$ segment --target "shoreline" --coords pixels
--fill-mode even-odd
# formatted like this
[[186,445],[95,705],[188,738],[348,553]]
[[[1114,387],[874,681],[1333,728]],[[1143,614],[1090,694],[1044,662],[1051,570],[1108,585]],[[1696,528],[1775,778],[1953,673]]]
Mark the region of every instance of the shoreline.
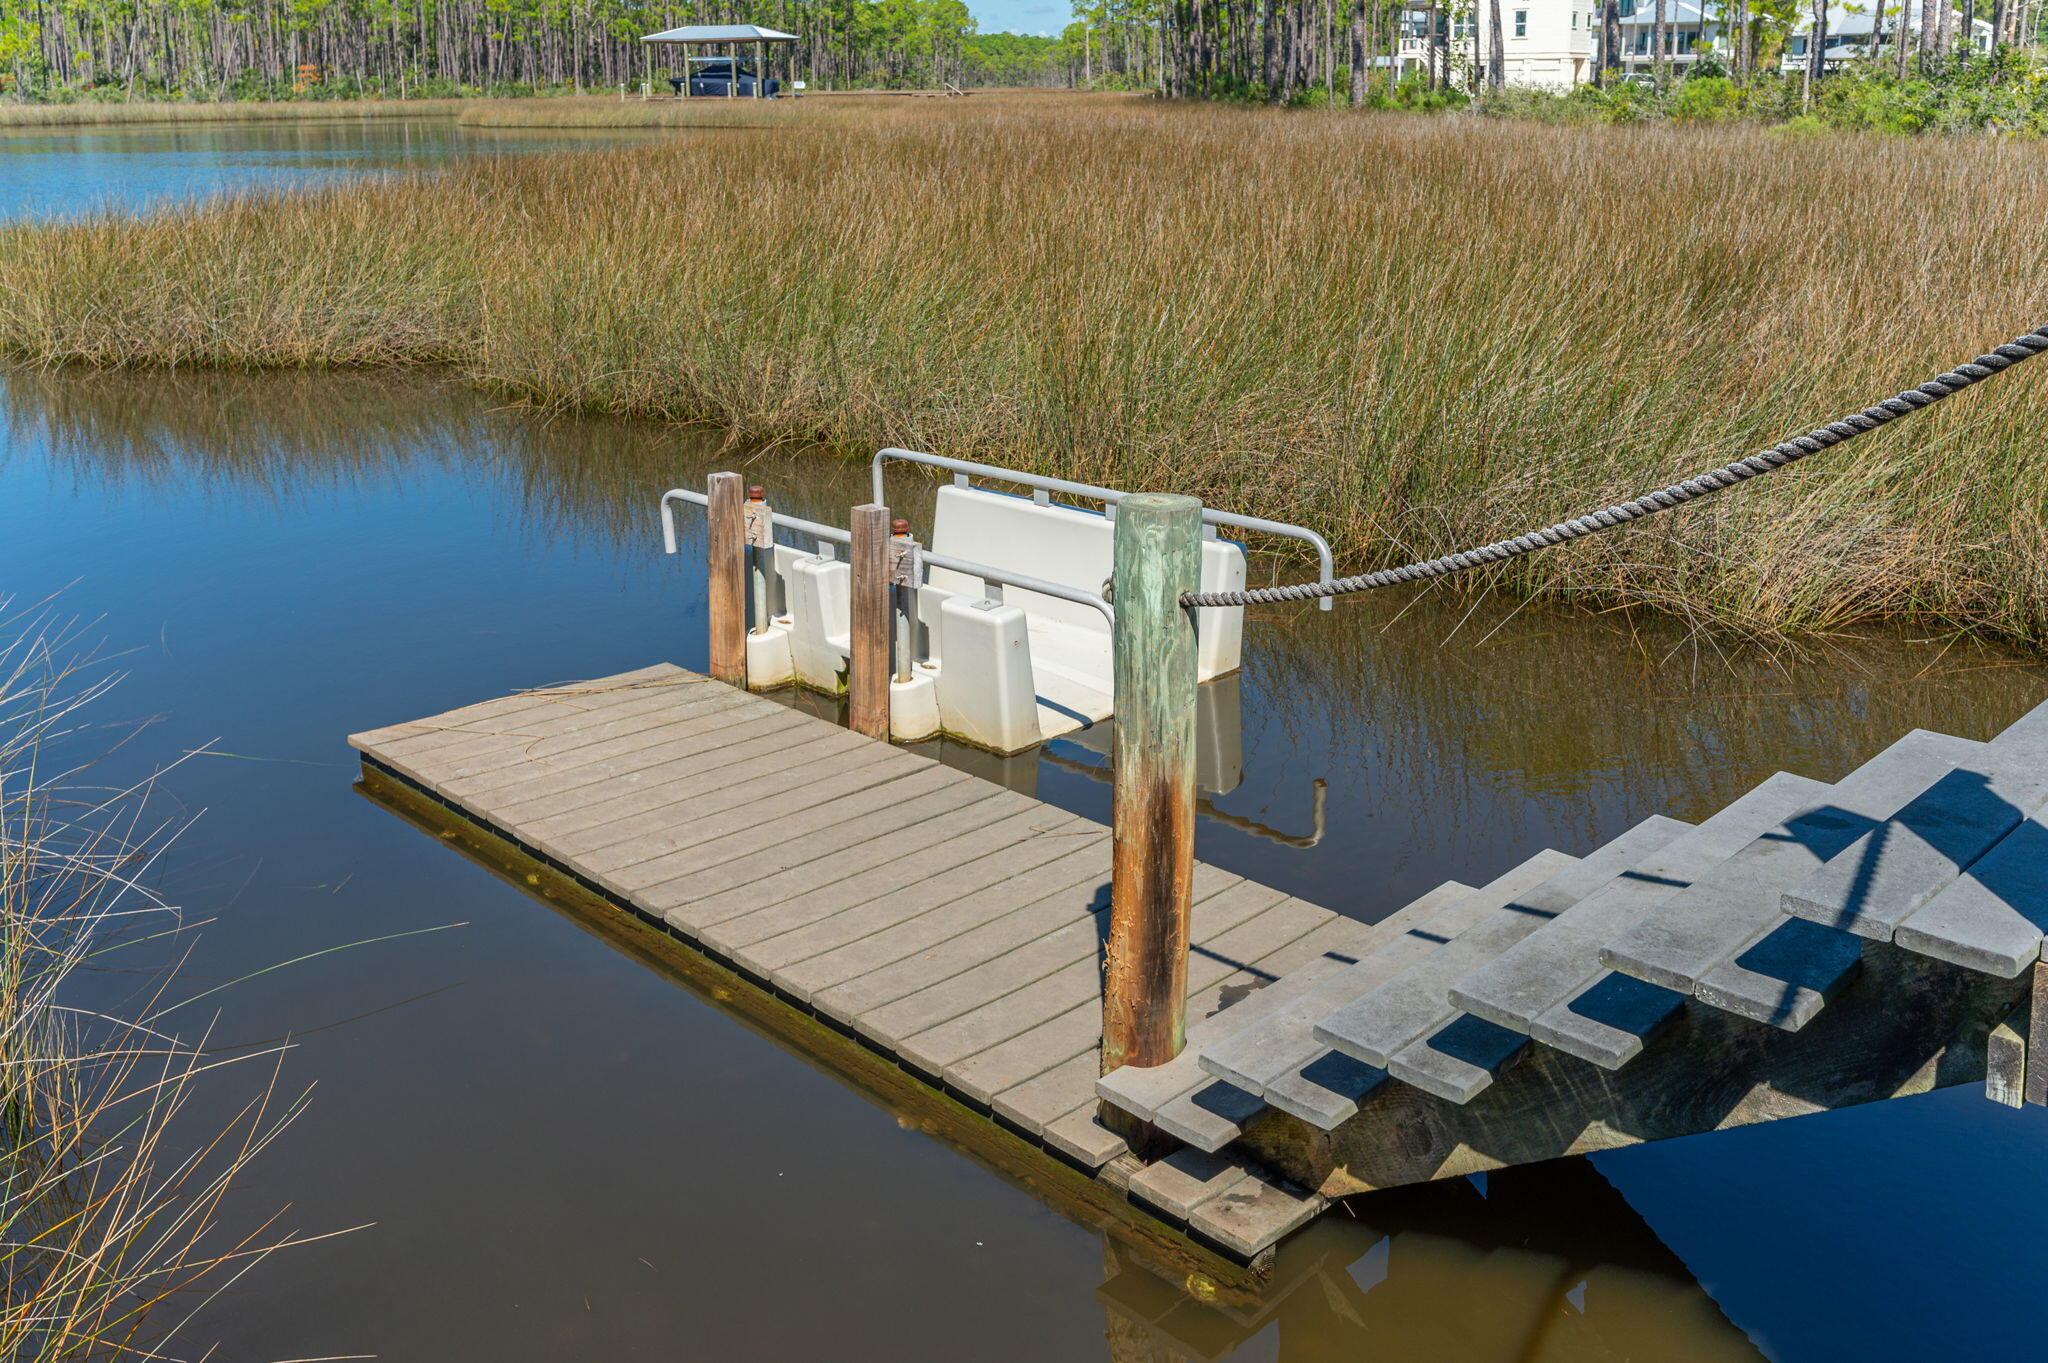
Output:
[[[823,103],[775,110],[775,133],[721,144],[722,173],[679,195],[702,156],[695,140],[461,163],[424,181],[349,184],[124,218],[0,226],[0,352],[24,364],[249,369],[445,367],[480,389],[541,408],[717,426],[755,444],[799,443],[851,453],[899,443],[1096,483],[1163,486],[1325,530],[1347,572],[1454,552],[1639,495],[1834,420],[2041,323],[2013,311],[2048,261],[2009,184],[2038,174],[2038,149],[1986,142],[1935,164],[1896,143],[1809,145],[1738,131],[1564,129],[1372,115],[1322,122],[1262,110],[1031,98]],[[1640,604],[1714,630],[1769,639],[1887,620],[2041,649],[2048,640],[2048,472],[2036,455],[2046,430],[2035,366],[1789,471],[1645,524],[1471,575],[1479,583],[1588,608]],[[1898,210],[1879,223],[1839,215],[1829,186],[1895,182]],[[1658,243],[1654,268],[1616,270],[1612,241]],[[1656,173],[1678,191],[1646,202],[1640,185]],[[1883,318],[1822,303],[1881,299]]]

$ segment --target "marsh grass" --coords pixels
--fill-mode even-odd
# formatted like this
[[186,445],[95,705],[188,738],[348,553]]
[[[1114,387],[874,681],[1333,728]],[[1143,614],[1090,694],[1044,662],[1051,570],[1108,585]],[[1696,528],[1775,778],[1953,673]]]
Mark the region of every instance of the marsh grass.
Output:
[[473,102],[466,99],[439,100],[324,100],[286,101],[147,102],[125,103],[86,101],[64,104],[0,104],[0,130],[120,124],[308,121],[372,118],[453,116]]
[[0,1355],[14,1361],[194,1357],[188,1330],[196,1314],[222,1290],[290,1238],[268,1222],[244,1234],[225,1230],[222,1203],[251,1162],[299,1110],[303,1098],[278,1094],[274,1070],[244,1107],[221,1124],[200,1119],[189,1110],[210,1071],[279,1054],[274,1046],[223,1056],[210,1053],[209,1038],[175,1034],[172,974],[143,969],[140,986],[116,1009],[80,989],[118,947],[165,941],[180,928],[177,912],[147,888],[151,870],[175,830],[151,821],[148,785],[106,792],[85,784],[89,769],[65,766],[64,752],[78,750],[84,712],[109,683],[62,635],[11,619],[12,642],[0,647],[0,1185]]
[[460,112],[457,120],[462,126],[489,128],[705,128],[725,126],[774,127],[810,114],[815,101],[732,99],[710,97],[656,100],[566,97],[546,99],[476,102]]
[[[592,153],[473,160],[432,179],[341,187],[154,215],[0,229],[0,350],[25,362],[228,367],[450,365],[492,391],[539,404],[727,426],[735,443],[820,442],[852,455],[898,443],[1111,484],[1186,490],[1215,504],[1318,525],[1359,568],[1456,550],[1633,495],[1859,408],[2042,322],[2048,157],[2024,142],[1782,139],[1743,129],[1586,128],[1024,96],[960,101],[789,102],[773,126]],[[1644,526],[1524,559],[1486,582],[1598,604],[1644,604],[1736,631],[1826,630],[1880,617],[2039,644],[2048,639],[2047,370],[2030,366],[1875,435]]]

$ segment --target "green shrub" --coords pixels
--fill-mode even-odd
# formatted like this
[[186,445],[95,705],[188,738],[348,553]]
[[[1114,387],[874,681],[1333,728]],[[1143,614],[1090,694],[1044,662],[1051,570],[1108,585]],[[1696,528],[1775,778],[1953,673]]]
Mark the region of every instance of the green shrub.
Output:
[[1744,92],[1725,76],[1693,77],[1680,84],[1668,100],[1670,117],[1675,121],[1686,123],[1722,123],[1741,117],[1745,109]]

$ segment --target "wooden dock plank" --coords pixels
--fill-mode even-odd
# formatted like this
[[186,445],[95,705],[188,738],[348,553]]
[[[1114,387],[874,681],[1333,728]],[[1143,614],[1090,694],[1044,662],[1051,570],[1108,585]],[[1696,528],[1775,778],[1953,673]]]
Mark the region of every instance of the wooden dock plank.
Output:
[[601,684],[575,683],[519,691],[472,704],[435,716],[351,734],[347,742],[360,750],[374,747],[384,752],[402,740],[426,734],[487,730],[490,723],[502,724],[525,710],[544,705],[573,704],[582,697],[631,691],[640,682],[669,678],[702,680],[673,664],[660,664],[604,680]]
[[736,945],[735,954],[758,970],[779,972],[790,963],[870,930],[879,919],[890,919],[892,927],[914,922],[933,912],[946,911],[964,899],[984,891],[1001,891],[1013,880],[1065,856],[1074,846],[1099,844],[1103,837],[1092,824],[1076,819],[1064,825],[1046,827],[1042,821],[1032,825],[1028,836],[902,887],[847,906],[801,926]]
[[1157,1206],[1169,1216],[1185,1220],[1201,1205],[1230,1190],[1253,1176],[1240,1162],[1204,1152],[1183,1150],[1151,1164],[1133,1176],[1128,1191],[1130,1195]]
[[[834,1015],[854,1019],[858,1028],[869,1035],[911,1036],[1079,962],[1099,959],[1106,934],[1107,894],[1103,893],[1084,902],[1070,896],[1060,905],[1062,921],[1023,941],[1008,939],[1000,951],[983,944],[982,960],[955,969],[933,968],[927,959],[917,960],[910,968],[881,973],[862,988],[840,991]],[[1197,913],[1208,898],[1241,881],[1211,868],[1202,868],[1192,892]],[[923,982],[888,1000],[879,995],[915,979]],[[1077,915],[1074,908],[1085,907],[1087,911]]]
[[990,1106],[996,1113],[1013,1124],[1034,1134],[1042,1134],[1048,1125],[1078,1108],[1077,1094],[1085,1104],[1100,1066],[1099,1050],[1092,1048],[1078,1053],[1056,1066],[995,1095]]
[[1995,847],[1900,925],[1894,939],[1901,948],[2006,978],[2015,977],[2044,957],[2044,929],[2048,929],[2048,811],[2039,811],[2009,833]]
[[1980,759],[1955,768],[1905,805],[1894,816],[1783,893],[1784,912],[1879,941],[1892,941],[1897,928],[2014,828],[2048,804],[2048,709],[2028,714],[1985,748]]
[[1781,771],[1678,837],[1615,882],[1585,898],[1452,986],[1448,998],[1462,1011],[1526,1033],[1538,1017],[1578,996],[1606,971],[1597,958],[1600,948],[1657,910],[1666,901],[1765,832],[1826,798],[1828,784]]
[[1600,950],[1600,964],[1672,990],[1691,992],[1723,962],[1743,951],[1775,919],[1782,916],[1781,894],[1983,747],[1980,743],[1917,729],[1841,780],[1818,805],[1755,840],[1667,901],[1661,911],[1640,922]]
[[703,682],[662,684],[657,689],[594,697],[579,706],[551,705],[547,709],[567,711],[550,717],[531,713],[516,724],[449,742],[394,745],[384,751],[397,760],[409,762],[436,782],[514,771],[530,760],[554,766],[574,764],[563,755],[599,742],[686,719],[743,707],[727,692]]
[[787,989],[830,1015],[843,1017],[867,1006],[863,999],[883,1004],[925,983],[941,979],[1078,916],[1100,912],[1108,907],[1110,856],[1107,835],[1075,839],[1076,847],[1049,863],[906,921],[862,905],[829,921],[791,933],[810,954],[793,958],[778,974]]
[[772,714],[770,701],[729,695],[714,697],[625,723],[636,725],[631,732],[584,744],[561,742],[551,744],[546,752],[525,752],[530,761],[505,764],[494,758],[460,765],[434,778],[435,786],[452,799],[489,799],[494,806],[514,804],[530,793],[606,779],[680,754],[675,749],[686,744],[701,745],[707,735],[747,720]]
[[1454,931],[1450,922],[1435,930],[1429,925],[1456,905],[1472,902],[1478,890],[1455,881],[1447,882],[1405,906],[1359,939],[1356,959],[1311,978],[1299,972],[1276,984],[1276,993],[1260,1001],[1265,1015],[1230,1035],[1202,1044],[1191,1058],[1204,1071],[1258,1095],[1270,1083],[1294,1073],[1328,1049],[1312,1035],[1313,1026],[1333,1008],[1356,997],[1444,942]]
[[670,915],[671,922],[694,928],[743,916],[888,863],[930,841],[964,836],[982,827],[1032,810],[1029,801],[984,784],[956,783],[896,806],[873,811],[801,839],[762,847],[743,862],[641,889],[637,899]]
[[[830,722],[666,666],[507,697],[354,736],[365,755],[485,824],[559,861],[584,879],[837,1022],[1085,1169],[1119,1169],[1125,1143],[1096,1120],[1101,1038],[1100,970],[1111,854],[1108,829],[922,757],[849,734]],[[1339,952],[1372,929],[1215,867],[1197,864],[1187,1008],[1194,1035],[1278,977],[1321,961],[1334,970],[1351,960]],[[1168,1186],[1163,1172],[1139,1199],[1176,1219],[1257,1177],[1241,1170],[1208,1192]],[[1283,1216],[1224,1218],[1213,1238],[1228,1246],[1231,1225],[1280,1225],[1299,1205],[1285,1199]]]
[[[787,712],[778,716],[766,716],[721,732],[721,741],[676,758],[599,783],[578,785],[497,807],[504,819],[539,836],[558,837],[600,829],[610,822],[662,807],[699,794],[722,790],[748,779],[854,753],[868,761],[874,756],[857,737],[838,731],[819,734],[802,726],[803,715]],[[811,736],[798,740],[790,732],[801,729]]]
[[919,808],[958,808],[982,793],[970,778],[942,767],[922,766],[873,773],[859,772],[832,780],[829,795],[818,804],[805,803],[815,791],[794,792],[768,799],[759,811],[759,823],[748,825],[745,817],[756,812],[752,801],[725,816],[644,832],[578,856],[578,864],[606,884],[628,893],[687,877],[740,858],[752,859],[765,848],[795,844],[828,835],[837,826],[926,800]]
[[[635,701],[667,705],[715,699],[698,679],[663,678],[616,690],[597,691],[560,701],[521,696],[519,707],[486,719],[471,719],[459,711],[424,722],[420,733],[374,746],[379,761],[433,787],[471,770],[499,766],[525,752],[524,743],[547,736],[549,725],[597,723],[614,708]],[[360,735],[351,738],[351,743],[363,748],[365,742]]]
[[[794,896],[779,896],[763,906],[734,914],[730,898],[724,900],[719,919],[704,926],[705,937],[729,951],[821,921],[841,911],[881,897],[909,893],[934,877],[953,871],[961,877],[961,894],[980,885],[963,883],[968,876],[1001,874],[978,862],[1015,844],[1032,843],[1031,855],[1049,859],[1064,850],[1074,819],[1056,810],[1035,806],[1001,817],[977,820],[969,830],[973,836],[960,836],[942,827],[943,819],[926,820],[906,828],[887,842],[903,844],[910,849],[866,870]],[[1009,804],[1001,794],[957,811],[965,819],[985,807]],[[835,858],[832,870],[837,871],[843,858]]]
[[[801,811],[925,768],[926,763],[911,754],[894,752],[878,755],[873,750],[855,748],[815,761],[776,766],[773,756],[741,761],[743,754],[732,754],[714,774],[671,787],[671,801],[637,813],[617,816],[606,822],[553,837],[555,854],[597,859],[608,855],[620,844],[672,832],[678,835],[674,847],[693,845],[748,827],[748,820]],[[744,773],[735,779],[744,788],[729,795],[726,773],[734,769]]]
[[[1065,1011],[942,1067],[948,1085],[977,1102],[991,1103],[995,1096],[1081,1054],[1095,1051],[1100,1042],[1099,968],[1091,961],[1092,977],[1077,972],[1056,987],[1020,992],[1012,998],[1027,996],[1031,1011],[1070,1001]],[[1188,970],[1189,1017],[1204,1017],[1222,1006],[1221,995],[1226,988],[1252,989],[1303,961],[1286,956],[1268,966],[1263,958],[1307,935],[1290,899],[1266,906],[1288,911],[1269,921],[1262,912],[1214,934],[1212,952],[1192,954]],[[1212,906],[1233,902],[1240,907],[1255,900],[1250,887],[1275,898],[1280,893],[1246,883],[1205,902]],[[1274,947],[1273,951],[1250,951],[1261,959],[1248,964],[1235,960],[1258,942]],[[1087,987],[1077,994],[1073,981],[1088,980]],[[917,1064],[908,1045],[900,1053]],[[1212,921],[1223,921],[1227,916],[1219,910]],[[942,1041],[954,1036],[941,1027]],[[996,1022],[981,1030],[1001,1030]],[[1340,921],[1327,914],[1325,923]],[[1199,941],[1204,929],[1195,929]]]
[[1100,1124],[1097,1114],[1097,1105],[1091,1102],[1046,1125],[1043,1134],[1048,1146],[1090,1169],[1099,1169],[1127,1151],[1128,1147],[1123,1138]]

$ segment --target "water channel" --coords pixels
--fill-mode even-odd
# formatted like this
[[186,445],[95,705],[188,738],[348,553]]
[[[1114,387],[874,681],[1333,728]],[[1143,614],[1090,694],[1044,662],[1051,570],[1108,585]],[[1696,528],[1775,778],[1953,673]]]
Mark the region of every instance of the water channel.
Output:
[[[200,930],[189,978],[227,980],[348,941],[460,925],[307,959],[219,995],[221,1047],[293,1037],[285,1075],[314,1100],[236,1204],[307,1231],[368,1228],[279,1256],[239,1283],[209,1319],[225,1356],[541,1359],[1908,1359],[2014,1355],[2029,1348],[2038,1227],[2048,1206],[2048,1115],[1999,1108],[1967,1089],[1363,1199],[1285,1248],[1268,1303],[1250,1311],[1192,1301],[1130,1254],[355,794],[347,733],[558,679],[705,660],[699,556],[661,557],[653,510],[659,491],[734,466],[796,514],[838,523],[865,494],[865,470],[806,451],[727,447],[715,432],[509,411],[441,376],[54,372],[0,376],[0,591],[84,620],[128,674],[97,715],[111,736],[139,730],[113,760],[146,768],[211,743],[165,781],[192,824],[165,875]],[[1241,780],[1212,796],[1197,833],[1201,858],[1368,921],[1450,878],[1478,884],[1546,846],[1579,853],[1654,812],[1698,819],[1778,768],[1832,780],[1916,726],[1984,738],[2048,696],[2048,667],[1989,649],[1886,635],[1765,652],[1688,636],[1660,621],[1465,598],[1443,589],[1357,598],[1336,610],[1256,612],[1246,626]],[[71,212],[405,169],[519,140],[399,119],[363,125],[94,131],[0,138],[0,214]],[[938,754],[1094,819],[1109,813],[1098,753],[1067,741],[1005,764],[956,748]]]

